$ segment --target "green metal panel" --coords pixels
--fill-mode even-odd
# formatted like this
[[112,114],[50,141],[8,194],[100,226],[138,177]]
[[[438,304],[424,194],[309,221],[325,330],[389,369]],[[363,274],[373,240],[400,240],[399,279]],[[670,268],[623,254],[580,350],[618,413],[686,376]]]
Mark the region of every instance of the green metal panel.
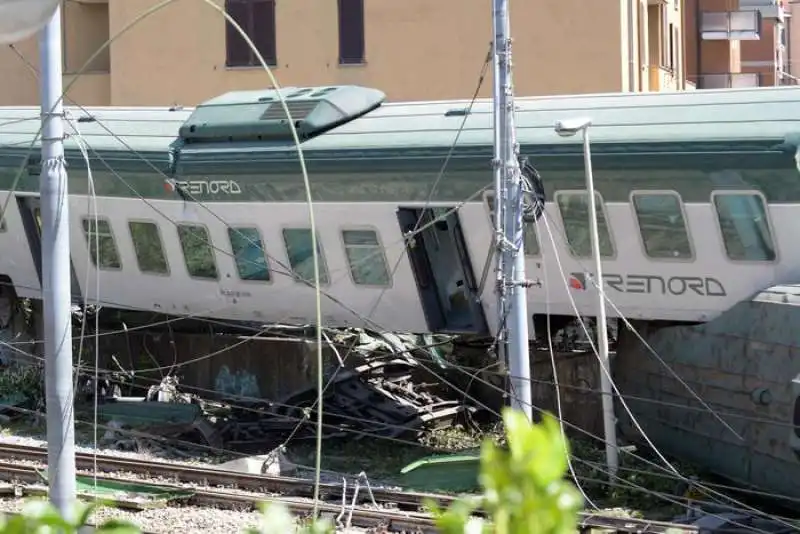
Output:
[[[292,140],[289,118],[275,89],[264,90],[231,92],[199,105],[180,129],[180,137],[187,142],[228,142],[242,140]],[[353,86],[332,86],[312,88],[282,88],[281,93],[300,137],[305,139],[352,120],[378,107],[385,99],[385,94],[375,89]]]

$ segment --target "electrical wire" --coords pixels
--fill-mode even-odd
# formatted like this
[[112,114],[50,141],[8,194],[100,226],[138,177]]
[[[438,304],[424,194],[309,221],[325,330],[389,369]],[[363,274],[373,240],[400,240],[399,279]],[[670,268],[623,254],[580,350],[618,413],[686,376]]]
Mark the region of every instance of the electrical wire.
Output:
[[[649,353],[656,358],[661,365],[677,380],[686,391],[706,408],[714,417],[719,422],[740,441],[744,441],[744,438],[723,419],[715,411],[679,374],[669,365],[632,325],[605,291],[599,290],[605,302],[613,307],[614,311],[630,331],[634,333],[639,341],[643,344]],[[586,267],[575,252],[568,240],[559,230],[554,219],[553,224],[554,230],[559,236],[562,242],[568,249],[583,270],[585,271]],[[592,285],[597,289],[600,287],[593,277],[589,277]],[[574,300],[571,299],[571,293],[567,289],[567,293],[573,304],[573,308],[577,314],[577,309],[574,305]],[[549,217],[549,213],[545,212],[545,217]],[[548,224],[548,233],[552,229]],[[561,274],[565,275],[562,269]]]
[[[543,220],[550,240],[558,267],[558,271],[562,279],[566,293],[569,299],[574,312],[599,363],[602,372],[606,373],[615,392],[632,423],[642,437],[662,462],[680,478],[688,481],[688,479],[677,470],[672,463],[669,462],[658,449],[646,433],[629,407],[624,397],[619,390],[614,380],[609,371],[604,365],[597,351],[591,335],[580,317],[580,314],[569,290],[569,284],[566,278],[555,241],[546,217],[540,219]],[[606,328],[607,326],[598,324],[596,328]]]
[[[483,63],[476,87],[466,109],[447,154],[432,185],[424,205],[419,211],[419,217],[410,231],[403,231],[405,245],[390,274],[390,279],[393,279],[408,251],[409,239],[421,233],[424,229],[419,228],[444,176],[466,125],[484,82],[493,54],[493,43],[490,42],[486,57]],[[378,296],[367,316],[372,318],[388,288],[384,288]],[[446,216],[441,218],[446,221]]]
[[[318,424],[322,424],[322,343],[321,334],[322,322],[319,261],[316,229],[310,185],[300,140],[289,107],[269,66],[248,35],[226,11],[211,0],[200,0],[215,10],[235,29],[250,48],[269,77],[276,94],[287,117],[290,131],[297,150],[306,194],[312,240],[312,259],[314,274],[318,363],[319,411]],[[66,84],[56,105],[60,103],[71,88],[94,60],[109,47],[111,43],[141,21],[174,2],[176,0],[164,0],[146,10],[130,21],[95,51],[77,72],[75,77]],[[8,204],[14,193],[27,163],[27,157],[21,165],[0,213],[0,225],[3,222]],[[319,488],[319,472],[315,478],[314,505],[314,517],[318,516]],[[29,146],[30,151],[41,133],[41,127]],[[321,449],[321,434],[317,443]]]
[[[202,390],[202,388],[196,388],[188,387],[187,385],[186,389],[190,390],[194,390],[197,391],[198,389]],[[257,401],[263,402],[263,399],[252,398],[252,400]],[[364,435],[364,433],[359,431],[354,431],[359,435]],[[246,398],[248,397],[237,396],[237,398]],[[595,439],[603,440],[601,439],[603,438],[597,438],[595,435]],[[660,467],[654,464],[653,463],[654,467]],[[207,392],[212,392],[209,390],[204,390]],[[565,422],[571,426],[574,426],[567,422]],[[387,438],[393,441],[398,441],[396,440],[392,440],[391,438]],[[381,436],[377,436],[375,437],[384,438]],[[333,427],[339,430],[341,430],[337,427]],[[533,407],[539,410],[541,410],[539,408]],[[577,428],[579,430],[583,430],[578,427]],[[491,388],[493,385],[489,384]],[[243,409],[247,409],[245,406]],[[643,459],[642,457],[642,460],[647,461]],[[452,388],[452,384],[450,384],[451,386]]]
[[[315,285],[319,292],[319,267],[318,262],[316,255],[317,251],[316,240],[316,234],[315,230],[313,226],[313,211],[311,207],[310,186],[306,182],[308,197],[310,213],[310,217],[312,220],[312,243],[313,251],[315,259]],[[317,331],[319,335],[321,332],[321,312],[319,308],[320,296],[318,291],[317,296],[318,310]],[[317,490],[315,493],[315,502],[317,501],[318,495],[318,484],[319,486],[318,475],[316,480]],[[317,346],[318,346],[321,354],[321,339],[318,338]],[[321,424],[321,419],[322,409],[318,410],[319,417],[319,421]],[[214,5],[212,6],[224,14],[224,12],[218,6]],[[247,39],[246,35],[238,28],[244,38]],[[322,391],[321,382],[318,384],[320,392]],[[211,4],[210,0],[203,0],[204,2]],[[16,182],[12,187],[12,193],[16,186]],[[10,197],[6,199],[6,206],[11,196],[11,195],[8,196]],[[87,64],[91,62],[94,57],[91,57]],[[321,374],[321,365],[318,372]],[[164,3],[164,5],[170,3],[170,1]],[[286,113],[289,113],[288,109],[285,109]],[[304,175],[304,179],[305,177],[307,182],[307,176]],[[265,64],[265,67],[268,71],[268,68]],[[318,453],[318,462],[320,456]],[[561,272],[562,276],[563,276],[563,271]],[[284,107],[286,107],[285,104],[284,102]],[[294,132],[296,136],[296,132]],[[280,91],[279,94],[280,97]],[[35,144],[35,138],[34,141]],[[5,212],[5,210],[2,211]],[[551,237],[552,240],[552,234]],[[99,295],[99,289],[98,292]],[[588,330],[587,333],[588,336]]]

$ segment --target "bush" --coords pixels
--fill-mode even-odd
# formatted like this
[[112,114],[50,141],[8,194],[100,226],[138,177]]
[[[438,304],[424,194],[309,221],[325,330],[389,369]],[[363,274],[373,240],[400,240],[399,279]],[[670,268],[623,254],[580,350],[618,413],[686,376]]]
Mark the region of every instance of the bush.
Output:
[[[571,534],[576,532],[577,513],[582,507],[582,497],[570,481],[566,480],[568,445],[564,440],[558,423],[548,414],[540,425],[532,425],[523,413],[507,409],[502,414],[508,446],[507,450],[486,439],[482,446],[480,482],[484,492],[478,497],[461,499],[446,510],[440,510],[433,502],[429,505],[443,534]],[[479,508],[485,512],[487,519],[480,519],[472,515]]]

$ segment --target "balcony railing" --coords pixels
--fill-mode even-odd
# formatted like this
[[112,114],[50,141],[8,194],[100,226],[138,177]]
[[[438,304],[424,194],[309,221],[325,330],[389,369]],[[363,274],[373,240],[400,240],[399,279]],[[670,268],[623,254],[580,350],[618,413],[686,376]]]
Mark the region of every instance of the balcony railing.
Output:
[[699,77],[698,82],[698,87],[702,89],[744,88],[747,87],[759,87],[761,79],[760,74],[756,73],[717,73],[713,74],[704,74]]
[[739,0],[739,10],[758,10],[763,18],[778,19],[780,22],[784,20],[788,6],[786,0]]
[[652,65],[649,68],[649,91],[674,91],[678,90],[677,78],[672,70],[660,66]]
[[731,11],[729,12],[703,12],[701,20],[701,32],[703,40],[760,40],[761,16],[760,11]]

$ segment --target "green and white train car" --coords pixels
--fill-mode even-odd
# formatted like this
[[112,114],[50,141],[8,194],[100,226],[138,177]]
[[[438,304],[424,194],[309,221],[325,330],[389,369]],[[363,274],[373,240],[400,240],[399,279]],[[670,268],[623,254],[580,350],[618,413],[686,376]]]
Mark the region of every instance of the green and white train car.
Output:
[[[688,371],[695,386],[716,394],[715,405],[753,419],[736,420],[745,441],[725,435],[712,415],[683,409],[694,401],[684,389],[655,388],[665,371],[622,341],[616,367],[622,391],[652,401],[633,408],[663,451],[698,461],[731,478],[800,498],[800,382],[795,346],[800,346],[791,315],[800,272],[800,177],[797,154],[800,129],[800,87],[657,94],[601,95],[517,99],[516,123],[521,152],[539,169],[546,192],[545,216],[525,228],[527,277],[543,282],[528,289],[530,315],[593,315],[596,303],[584,275],[591,268],[583,157],[580,139],[559,137],[552,128],[557,120],[590,116],[606,292],[614,304],[611,312],[644,322],[710,323],[699,327],[662,329],[651,339],[667,363]],[[263,323],[314,323],[315,315],[308,208],[298,158],[285,115],[272,90],[229,93],[193,109],[113,108],[68,109],[69,210],[75,299],[103,302],[107,307]],[[324,318],[326,325],[380,327],[395,331],[494,334],[496,313],[492,269],[492,105],[487,101],[388,103],[376,89],[348,86],[285,89],[308,167],[320,243]],[[38,108],[0,108],[0,200],[7,206],[0,234],[0,277],[22,297],[41,298],[38,208]],[[753,320],[759,308],[746,303],[770,297],[783,308]],[[734,323],[712,335],[699,330],[722,323]]]
[[[521,151],[540,171],[547,193],[546,216],[526,231],[527,278],[544,282],[528,291],[531,314],[574,315],[571,297],[581,314],[592,315],[595,303],[582,275],[591,265],[582,149],[578,138],[561,138],[552,130],[555,120],[590,115],[595,180],[599,198],[601,246],[608,294],[620,312],[629,318],[705,322],[765,287],[795,281],[800,273],[800,248],[792,244],[800,227],[800,187],[794,134],[800,133],[800,91],[798,87],[658,94],[576,96],[517,99],[516,124]],[[227,93],[194,109],[122,108],[68,108],[67,141],[72,256],[76,296],[123,308],[248,321],[307,323],[314,320],[314,292],[303,280],[312,276],[308,211],[298,157],[283,109],[272,90]],[[385,103],[381,91],[353,86],[285,89],[307,163],[319,235],[326,325],[379,325],[395,331],[492,333],[495,313],[491,268],[492,108],[490,101]],[[23,297],[40,297],[38,223],[38,108],[4,107],[0,109],[0,199],[8,203],[0,236],[0,271]],[[80,147],[85,142],[94,193]],[[410,240],[403,236],[417,225],[423,229]],[[99,255],[88,244],[97,234]]]

